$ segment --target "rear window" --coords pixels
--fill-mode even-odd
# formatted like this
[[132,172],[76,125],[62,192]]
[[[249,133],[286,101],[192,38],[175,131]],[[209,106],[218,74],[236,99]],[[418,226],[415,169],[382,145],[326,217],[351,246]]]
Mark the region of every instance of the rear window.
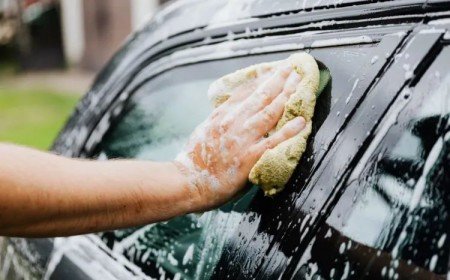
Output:
[[[172,160],[181,149],[192,131],[212,110],[206,95],[209,84],[221,76],[236,70],[256,63],[286,58],[292,52],[284,52],[207,62],[175,68],[145,82],[138,87],[124,108],[121,116],[113,125],[103,138],[94,155],[100,159],[123,158],[135,158],[161,161]],[[259,188],[253,186],[245,196],[218,209],[200,214],[191,214],[173,219],[167,222],[153,224],[142,227],[101,233],[100,237],[113,250],[123,255],[138,266],[150,276],[157,277],[161,275],[191,279],[209,277],[222,253],[224,243],[243,219],[243,214]],[[349,46],[325,46],[311,51],[312,55],[329,68],[333,79],[320,99],[318,109],[315,116],[315,131],[319,130],[320,124],[328,122],[334,129],[321,135],[315,132],[316,139],[310,143],[319,150],[327,145],[326,141],[331,141],[349,113],[373,78],[367,71],[369,65],[373,65],[378,59],[377,52],[386,53],[386,50],[378,50],[378,43],[367,43]],[[330,132],[332,137],[326,137]]]
[[345,183],[347,187],[334,209],[309,246],[297,269],[298,277],[309,277],[347,279],[376,278],[401,279],[430,279],[445,278],[448,272],[449,257],[450,211],[450,157],[450,73],[448,67],[450,56],[450,48],[446,47],[440,54],[415,87],[405,89],[386,116],[372,143]]

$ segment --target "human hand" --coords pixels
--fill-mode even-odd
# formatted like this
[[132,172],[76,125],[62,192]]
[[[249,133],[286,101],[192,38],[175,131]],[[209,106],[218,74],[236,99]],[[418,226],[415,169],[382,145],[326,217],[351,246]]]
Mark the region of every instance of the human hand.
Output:
[[298,134],[305,126],[305,120],[301,117],[295,118],[276,132],[268,136],[269,132],[273,130],[283,113],[285,103],[295,91],[297,86],[300,81],[300,77],[287,62],[274,69],[266,69],[259,72],[256,78],[236,88],[228,100],[212,112],[210,116],[200,125],[193,132],[184,151],[178,155],[174,163],[183,174],[188,177],[189,182],[199,193],[206,208],[213,207],[224,203],[233,197],[244,187],[251,169],[265,151]]

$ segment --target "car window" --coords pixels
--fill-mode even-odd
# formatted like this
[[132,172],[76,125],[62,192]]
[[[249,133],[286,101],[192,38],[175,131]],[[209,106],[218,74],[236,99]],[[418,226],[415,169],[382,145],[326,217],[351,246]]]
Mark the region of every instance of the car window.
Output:
[[[103,138],[94,155],[100,159],[121,158],[136,158],[163,161],[172,160],[180,150],[192,131],[212,110],[206,95],[209,84],[215,79],[233,71],[256,63],[286,58],[292,52],[284,52],[207,62],[175,68],[145,82],[139,86],[125,106],[120,117]],[[223,244],[245,217],[245,210],[255,194],[259,191],[254,185],[245,196],[218,209],[201,214],[192,214],[176,218],[164,223],[158,223],[137,228],[113,231],[100,234],[101,238],[113,250],[122,254],[137,265],[150,276],[180,277],[190,279],[205,278],[210,275],[222,253]],[[348,46],[326,46],[311,50],[311,54],[330,69],[333,81],[321,98],[315,118],[315,131],[329,116],[330,111],[353,106],[364,91],[364,85],[369,86],[371,77],[366,72],[367,65],[371,65],[378,47],[375,42]],[[341,120],[334,120],[333,136],[343,123],[344,111]],[[312,141],[313,145],[322,146],[324,137],[319,139],[321,143]],[[330,119],[337,118],[331,115]]]
[[320,228],[300,261],[296,272],[298,277],[312,277],[338,279],[384,278],[393,279],[425,279],[446,278],[449,260],[449,246],[450,192],[448,188],[450,181],[449,165],[450,137],[450,72],[448,68],[448,62],[450,58],[450,48],[446,47],[414,88],[405,89],[388,112],[372,142],[358,164],[344,183],[346,188],[324,225]]

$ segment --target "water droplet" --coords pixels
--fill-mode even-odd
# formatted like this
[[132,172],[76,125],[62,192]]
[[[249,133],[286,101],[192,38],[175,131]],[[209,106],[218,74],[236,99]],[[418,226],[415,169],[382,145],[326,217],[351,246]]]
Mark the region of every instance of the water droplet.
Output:
[[377,55],[373,56],[371,60],[371,64],[374,64],[378,61],[379,57],[380,56]]
[[434,271],[435,270],[438,258],[439,257],[435,254],[436,255],[433,255],[430,261],[430,265],[429,266],[431,271]]
[[342,254],[344,253],[345,249],[346,248],[345,243],[341,243],[340,247],[339,248],[339,253]]

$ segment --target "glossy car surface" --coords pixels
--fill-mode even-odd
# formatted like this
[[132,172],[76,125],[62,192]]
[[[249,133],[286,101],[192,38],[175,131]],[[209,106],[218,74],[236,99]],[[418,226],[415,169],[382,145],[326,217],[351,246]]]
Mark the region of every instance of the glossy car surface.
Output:
[[29,239],[9,238],[3,242],[0,257],[0,279],[33,278],[60,279],[314,279],[447,279],[449,274],[450,164],[450,32],[450,3],[446,1],[366,1],[362,0],[322,1],[203,1],[178,1],[161,12],[141,31],[133,35],[99,75],[94,85],[81,102],[54,145],[53,151],[68,156],[100,159],[130,158],[172,160],[191,132],[212,110],[206,95],[209,83],[227,73],[255,63],[285,58],[295,51],[307,51],[331,70],[332,80],[318,100],[312,135],[305,155],[284,191],[274,198],[267,198],[253,185],[243,197],[218,209],[203,214],[192,214],[154,225],[76,237],[51,239]]

